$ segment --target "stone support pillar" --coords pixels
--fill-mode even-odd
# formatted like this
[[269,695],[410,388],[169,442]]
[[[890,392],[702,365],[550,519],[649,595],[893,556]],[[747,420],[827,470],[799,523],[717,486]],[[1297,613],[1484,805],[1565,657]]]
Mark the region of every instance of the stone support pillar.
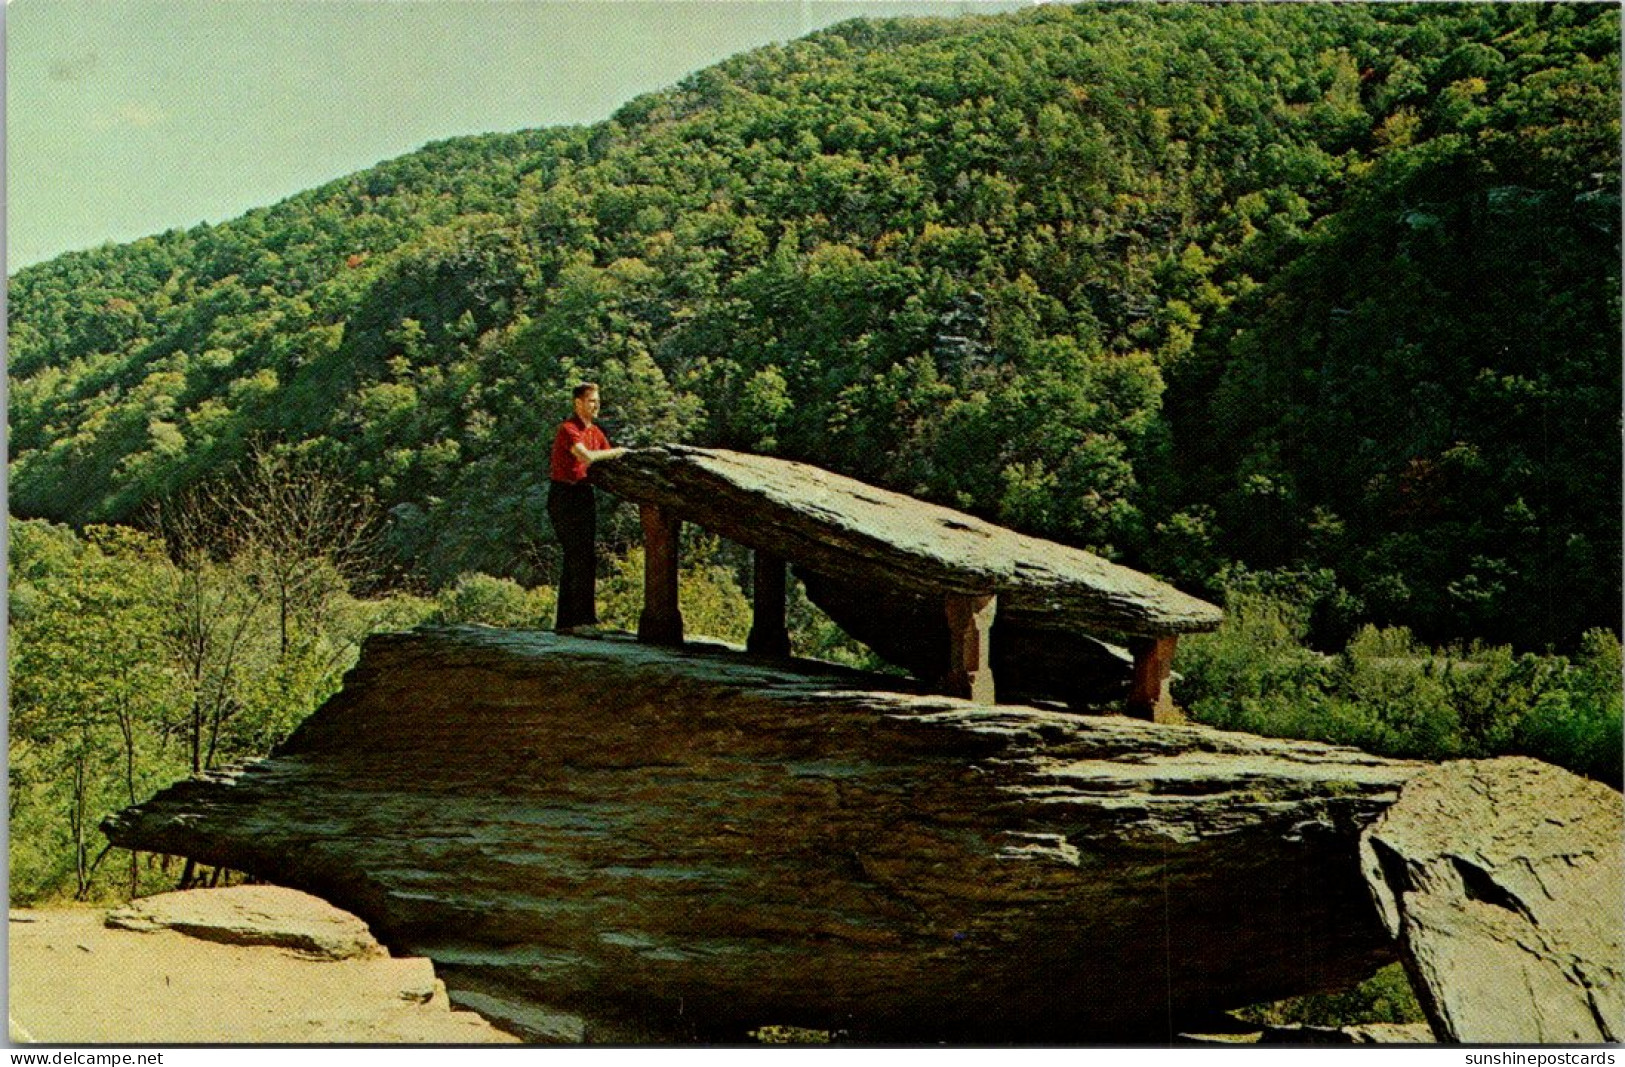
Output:
[[1153,721],[1181,721],[1169,693],[1169,679],[1178,637],[1173,635],[1164,637],[1136,639],[1130,646],[1134,659],[1131,686],[1126,709],[1130,715]]
[[790,642],[786,622],[786,563],[784,559],[758,548],[754,554],[753,577],[753,623],[747,639],[747,650],[754,653],[783,657],[790,655]]
[[652,504],[641,504],[640,517],[644,536],[645,560],[644,605],[639,621],[638,638],[642,642],[663,645],[681,645],[683,640],[683,622],[680,611],[678,589],[679,551],[681,521],[667,508]]
[[949,631],[949,665],[945,685],[948,694],[987,704],[995,703],[994,682],[990,664],[990,633],[996,611],[997,597],[992,594],[964,594],[950,593],[945,595],[945,606]]

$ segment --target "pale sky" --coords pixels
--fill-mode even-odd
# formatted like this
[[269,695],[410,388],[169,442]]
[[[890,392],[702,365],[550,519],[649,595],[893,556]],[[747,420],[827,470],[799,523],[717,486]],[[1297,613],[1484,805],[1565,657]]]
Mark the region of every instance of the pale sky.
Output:
[[1019,6],[982,0],[418,0],[12,0],[4,7],[6,94],[6,273],[66,251],[227,219],[448,136],[600,121],[636,94],[671,86],[688,73],[759,44],[785,40],[859,14],[954,14]]

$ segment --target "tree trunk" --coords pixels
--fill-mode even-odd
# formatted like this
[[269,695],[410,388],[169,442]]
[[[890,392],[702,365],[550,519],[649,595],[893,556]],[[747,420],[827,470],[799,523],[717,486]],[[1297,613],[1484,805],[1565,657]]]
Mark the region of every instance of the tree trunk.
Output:
[[70,806],[70,829],[73,842],[76,880],[76,899],[84,900],[88,894],[89,874],[87,863],[86,830],[87,796],[86,755],[82,749],[75,757],[73,765],[73,788]]

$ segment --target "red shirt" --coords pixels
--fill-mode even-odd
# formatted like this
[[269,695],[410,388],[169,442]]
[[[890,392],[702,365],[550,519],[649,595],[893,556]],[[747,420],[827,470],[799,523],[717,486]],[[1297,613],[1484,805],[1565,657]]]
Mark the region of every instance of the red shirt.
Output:
[[550,476],[553,481],[574,484],[587,480],[590,465],[582,461],[573,453],[573,446],[579,442],[589,451],[602,451],[611,448],[610,441],[597,423],[587,427],[578,416],[572,416],[561,424],[552,444],[550,460]]

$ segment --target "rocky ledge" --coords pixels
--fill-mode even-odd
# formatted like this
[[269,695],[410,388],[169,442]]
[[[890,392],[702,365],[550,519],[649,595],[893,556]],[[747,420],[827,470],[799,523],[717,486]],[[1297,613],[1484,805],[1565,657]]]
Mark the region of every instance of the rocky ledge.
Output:
[[1358,836],[1421,767],[1333,746],[883,691],[868,677],[802,663],[801,670],[716,649],[661,650],[627,640],[571,638],[464,627],[374,637],[339,693],[269,759],[174,786],[106,824],[119,846],[190,856],[314,893],[361,917],[396,954],[428,955],[460,1003],[521,1005],[529,1037],[564,1040],[738,1040],[758,1025],[799,1025],[871,1040],[1170,1040],[1186,1018],[1273,998],[1347,986],[1395,957],[1359,873]]

